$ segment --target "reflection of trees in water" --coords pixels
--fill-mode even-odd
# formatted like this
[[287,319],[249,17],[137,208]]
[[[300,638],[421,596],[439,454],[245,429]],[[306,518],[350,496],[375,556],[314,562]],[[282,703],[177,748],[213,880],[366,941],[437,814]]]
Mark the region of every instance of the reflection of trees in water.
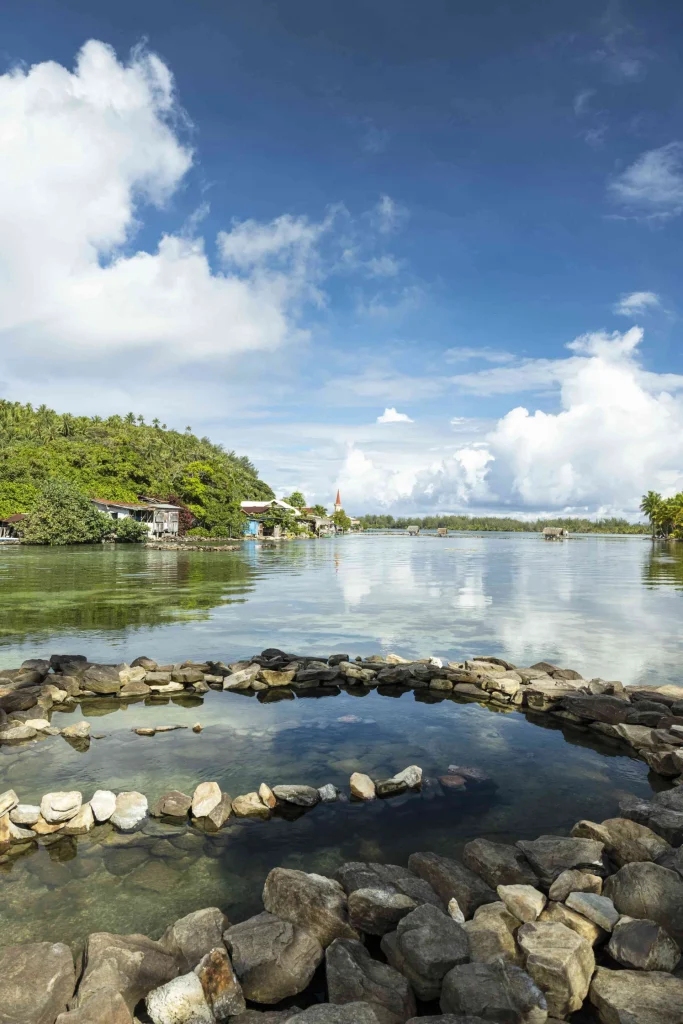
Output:
[[0,606],[3,610],[0,626],[0,636],[11,638],[69,629],[114,631],[129,628],[156,626],[171,622],[179,616],[200,616],[212,608],[239,600],[250,590],[254,571],[238,553],[164,552],[127,547],[98,547],[83,549],[15,549],[0,553]]
[[653,543],[651,553],[643,568],[643,581],[645,585],[652,586],[672,585],[683,589],[683,544],[679,542],[671,542],[659,541]]

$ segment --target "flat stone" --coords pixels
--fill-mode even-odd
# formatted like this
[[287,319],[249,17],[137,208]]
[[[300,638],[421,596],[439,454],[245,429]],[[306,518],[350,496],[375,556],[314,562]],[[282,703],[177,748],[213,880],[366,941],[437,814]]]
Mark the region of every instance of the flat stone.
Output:
[[350,786],[351,794],[357,799],[365,801],[373,801],[376,797],[376,790],[374,782],[365,774],[358,772],[354,772],[350,778]]
[[317,789],[313,787],[304,785],[277,785],[271,789],[276,798],[280,801],[302,807],[311,807],[320,802],[320,795]]
[[588,991],[595,966],[595,959],[592,947],[588,941],[564,925],[550,922],[538,922],[521,926],[517,934],[517,939],[526,956],[526,970],[546,996],[549,1015],[563,1019],[581,1008]]
[[498,885],[497,893],[509,912],[520,921],[530,923],[536,921],[546,905],[546,896],[533,886],[520,884],[513,885]]
[[544,885],[549,887],[562,871],[569,869],[579,869],[603,876],[606,874],[603,857],[604,848],[602,843],[588,839],[562,837],[547,835],[531,841],[521,840],[516,845],[526,857]]
[[173,979],[173,980],[149,993],[146,998],[146,1007],[153,1024],[215,1024],[215,1017],[206,999],[201,981],[194,972]]
[[224,940],[230,954],[233,967],[241,985],[245,998],[261,1004],[273,1005],[306,989],[323,957],[323,950],[315,936],[291,923],[269,913],[263,913],[226,930]]
[[138,727],[133,730],[137,735],[145,737],[152,737],[156,735],[156,729],[153,727]]
[[205,817],[220,803],[222,794],[220,787],[217,782],[203,782],[198,785],[193,794],[191,807],[192,817],[197,818]]
[[150,689],[153,695],[163,696],[183,692],[185,688],[181,682],[173,681],[164,684],[151,684]]
[[197,668],[190,666],[172,671],[172,681],[181,684],[183,687],[192,685],[204,681],[204,672]]
[[41,801],[40,808],[43,819],[49,824],[63,823],[76,815],[80,809],[82,802],[82,796],[80,792],[72,791],[70,792],[55,792],[46,794]]
[[213,949],[222,946],[222,934],[229,926],[228,919],[219,908],[213,907],[193,912],[178,920],[165,931],[159,942],[166,949],[175,957],[184,973],[194,969],[203,957]]
[[152,691],[150,686],[143,682],[131,682],[124,685],[119,692],[118,696],[123,699],[127,699],[132,700],[136,698],[143,698],[150,695]]
[[602,894],[603,880],[598,876],[591,873],[574,869],[568,869],[560,874],[551,885],[549,891],[549,898],[554,901],[563,902],[571,892],[586,892]]
[[152,811],[153,816],[158,817],[170,817],[182,820],[187,818],[188,813],[192,805],[192,798],[180,791],[169,791],[160,798]]
[[65,824],[61,822],[55,824],[51,824],[45,821],[41,816],[35,824],[30,827],[39,835],[50,835],[63,830]]
[[415,1000],[408,981],[397,971],[389,965],[373,959],[360,941],[338,938],[328,948],[326,954],[326,974],[329,1003],[340,1005],[357,1002],[369,1003],[380,1024],[402,1024],[416,1013]]
[[232,673],[223,679],[223,690],[242,689],[249,689],[250,685],[256,678],[261,670],[261,666],[257,664],[252,664],[245,668]]
[[582,915],[570,909],[563,903],[549,902],[539,918],[539,922],[549,922],[560,923],[571,929],[584,938],[593,946],[603,941],[606,936],[605,932],[591,921]]
[[622,970],[616,971],[598,967],[590,987],[589,997],[591,1003],[597,1008],[601,1024],[680,1024],[683,1020],[683,979],[661,972],[647,972]]
[[76,982],[74,963],[70,949],[62,943],[39,942],[0,948],[0,1020],[5,1024],[54,1024],[57,1015],[65,1011],[74,991]]
[[148,816],[148,805],[147,798],[141,793],[133,791],[119,793],[116,798],[115,810],[110,819],[115,828],[122,832],[136,832]]
[[348,911],[350,924],[358,932],[380,936],[395,929],[400,920],[417,907],[415,901],[402,893],[376,887],[374,888],[360,888],[353,891],[348,899]]
[[465,844],[462,857],[464,865],[484,879],[492,888],[502,885],[520,884],[535,885],[539,881],[526,858],[515,846],[494,842],[480,838]]
[[451,968],[469,960],[470,953],[468,936],[464,928],[435,907],[426,904],[409,914],[400,921],[396,931],[384,936],[381,947],[390,965],[407,978],[419,999],[426,1000],[438,999],[444,977]]
[[482,1017],[492,1024],[545,1024],[547,1017],[547,1003],[544,994],[528,974],[516,966],[500,961],[491,964],[471,963],[456,966],[445,975],[440,1001],[441,1013],[448,1014],[452,1013],[458,1017]]
[[15,825],[32,827],[40,818],[40,808],[34,805],[18,804],[10,811],[10,819]]
[[76,815],[65,823],[63,831],[67,835],[84,835],[91,831],[95,823],[94,816],[90,804],[88,803],[82,805]]
[[561,703],[562,708],[584,720],[601,722],[611,724],[623,723],[632,708],[631,702],[620,697],[603,694],[598,695],[577,694],[564,697]]
[[470,918],[478,907],[484,904],[497,902],[496,892],[473,872],[457,861],[430,852],[420,853],[411,854],[408,863],[410,870],[429,883],[446,907],[452,897],[456,898],[466,918]]
[[347,898],[343,888],[337,881],[318,874],[309,874],[294,869],[276,868],[268,874],[263,891],[263,901],[265,910],[305,929],[317,939],[324,949],[337,937],[357,939],[359,935],[349,922],[348,915]]
[[213,949],[203,957],[195,969],[195,973],[200,979],[206,1000],[210,1007],[214,1018],[218,1021],[225,1021],[234,1015],[240,1015],[246,1008],[244,996],[222,941],[219,946]]
[[656,922],[622,917],[615,926],[608,947],[609,955],[618,963],[628,968],[646,971],[658,971],[673,972],[680,961],[681,952],[677,944]]
[[11,724],[0,728],[0,742],[9,745],[26,741],[37,737],[37,730],[27,725]]
[[474,962],[491,963],[499,959],[523,967],[523,960],[516,942],[516,934],[521,922],[508,911],[503,902],[483,905],[475,911],[474,918],[464,924],[470,945],[470,959]]
[[566,900],[566,905],[571,909],[581,914],[607,932],[611,932],[620,916],[613,903],[608,897],[592,893],[582,892],[572,892]]
[[572,835],[575,836],[595,839],[603,843],[612,860],[620,867],[627,863],[638,861],[655,861],[659,855],[669,848],[669,843],[650,828],[626,818],[611,818],[599,824],[587,821],[579,821],[572,830]]
[[12,811],[16,808],[19,802],[16,792],[10,789],[1,794],[0,795],[0,816]]
[[262,801],[257,792],[252,792],[247,794],[241,795],[233,799],[232,804],[233,813],[238,817],[255,818],[262,820],[268,820],[272,815],[271,810]]
[[605,882],[604,894],[609,897],[620,914],[635,918],[655,921],[680,943],[683,939],[683,880],[678,873],[653,863],[636,862],[623,866]]
[[97,790],[89,802],[96,822],[103,823],[109,820],[113,814],[116,808],[116,796],[112,791]]

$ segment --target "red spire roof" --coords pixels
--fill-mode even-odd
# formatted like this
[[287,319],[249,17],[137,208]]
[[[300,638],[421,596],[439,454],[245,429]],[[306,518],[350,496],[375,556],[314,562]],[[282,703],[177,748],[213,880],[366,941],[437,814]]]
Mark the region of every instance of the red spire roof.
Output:
[[336,499],[335,505],[341,505],[340,490],[338,488]]

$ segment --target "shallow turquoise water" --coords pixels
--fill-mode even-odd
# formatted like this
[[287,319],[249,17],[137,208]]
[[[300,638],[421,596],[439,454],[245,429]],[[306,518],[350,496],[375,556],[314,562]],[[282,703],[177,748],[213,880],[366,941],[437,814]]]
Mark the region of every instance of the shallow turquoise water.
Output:
[[[221,904],[235,920],[256,909],[267,870],[278,863],[330,873],[345,858],[403,862],[417,848],[456,854],[463,843],[478,835],[510,840],[546,832],[566,832],[581,816],[599,820],[614,814],[621,794],[652,792],[647,766],[580,730],[452,700],[426,704],[410,692],[395,697],[374,692],[365,695],[303,696],[268,704],[236,693],[209,693],[203,702],[138,704],[106,714],[106,704],[87,705],[52,718],[57,726],[86,716],[96,736],[87,752],[77,752],[59,736],[19,748],[0,748],[0,791],[11,785],[27,803],[50,789],[79,788],[87,799],[95,788],[140,789],[152,800],[171,787],[190,792],[200,780],[216,779],[232,796],[257,788],[261,781],[346,785],[354,769],[381,779],[412,762],[422,766],[427,780],[423,792],[369,805],[345,803],[317,808],[295,821],[234,822],[215,838],[151,822],[144,833],[122,838],[106,827],[0,865],[3,908],[0,945],[42,937],[76,942],[91,930],[140,931],[157,935],[172,919],[200,906]],[[499,653],[522,665],[547,657],[593,675],[642,682],[677,681],[683,564],[678,550],[662,550],[641,539],[586,538],[553,545],[528,535],[464,535],[453,538],[353,537],[223,553],[154,552],[139,550],[0,550],[1,664],[15,665],[24,657],[58,650],[85,653],[93,660],[124,660],[145,653],[162,661],[211,656],[229,660],[271,645],[297,651],[366,653],[393,650],[406,655]],[[488,773],[489,782],[449,793],[436,781],[452,763],[476,766]],[[186,730],[144,738],[132,733],[134,725],[203,724],[202,734]]]

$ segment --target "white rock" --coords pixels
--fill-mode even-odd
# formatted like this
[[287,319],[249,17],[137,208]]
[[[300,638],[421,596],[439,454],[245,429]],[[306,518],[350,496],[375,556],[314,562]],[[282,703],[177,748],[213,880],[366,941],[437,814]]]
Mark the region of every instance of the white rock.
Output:
[[422,785],[422,768],[416,765],[411,765],[395,775],[388,781],[399,783],[404,783],[410,788],[416,788]]
[[116,808],[116,795],[110,791],[97,790],[94,794],[90,802],[90,806],[96,822],[101,823],[108,821],[112,816]]
[[86,721],[79,721],[63,728],[61,731],[62,736],[66,738],[77,739],[84,739],[89,737],[91,728],[90,723]]
[[318,788],[318,792],[320,795],[321,802],[327,803],[328,802],[336,802],[339,797],[339,791],[337,787],[332,784],[326,784]]
[[118,793],[115,810],[110,819],[113,825],[122,832],[135,832],[148,815],[148,801],[144,795],[135,791]]
[[37,838],[36,834],[31,829],[27,829],[14,824],[10,817],[9,826],[9,832],[10,836],[13,841],[21,841],[32,840]]
[[146,998],[147,1011],[154,1024],[214,1024],[215,1018],[206,1000],[200,979],[193,972],[176,978],[151,992]]
[[221,800],[222,796],[221,790],[219,786],[216,782],[205,782],[199,784],[196,788],[193,795],[191,811],[194,818],[199,818],[207,816],[217,807]]
[[71,791],[69,792],[55,792],[44,795],[41,801],[40,808],[43,819],[50,824],[55,824],[68,821],[77,814],[82,804],[82,796],[80,792]]
[[12,811],[18,804],[18,798],[16,792],[11,789],[0,794],[0,817],[8,811]]
[[50,728],[50,722],[46,719],[39,718],[35,719],[27,720],[25,724],[39,732],[44,731]]
[[465,924],[465,917],[456,898],[454,897],[450,899],[448,906],[448,913],[453,920],[460,924]]
[[40,818],[40,807],[32,805],[18,804],[10,813],[10,820],[16,825],[29,827],[35,824]]
[[532,886],[524,884],[514,884],[510,885],[499,885],[496,891],[510,913],[521,921],[531,923],[536,921],[546,905],[546,898],[544,894]]
[[230,676],[224,677],[223,682],[223,689],[225,690],[249,688],[250,685],[256,678],[262,667],[257,664],[252,664],[247,667],[232,673]]

